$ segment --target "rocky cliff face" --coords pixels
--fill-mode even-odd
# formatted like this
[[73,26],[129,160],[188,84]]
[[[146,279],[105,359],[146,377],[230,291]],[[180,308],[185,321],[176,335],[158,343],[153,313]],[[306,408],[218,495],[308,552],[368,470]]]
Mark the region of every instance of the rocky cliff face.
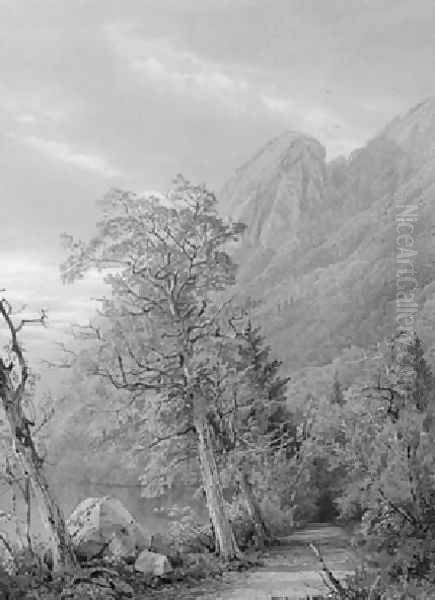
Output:
[[326,162],[324,148],[314,139],[292,132],[273,140],[237,171],[224,188],[220,198],[223,213],[246,222],[248,228],[238,253],[243,291],[263,300],[260,316],[279,355],[283,356],[288,370],[326,365],[355,346],[364,347],[394,333],[397,265],[397,221],[402,205],[415,205],[416,220],[412,234],[412,242],[417,253],[412,261],[419,287],[415,290],[419,301],[418,326],[430,351],[435,345],[435,238],[435,100],[428,100],[392,122],[376,137],[349,157]]
[[266,250],[277,250],[284,244],[290,244],[296,248],[306,242],[301,235],[306,227],[309,219],[323,202],[326,178],[325,159],[325,150],[320,143],[313,139],[294,132],[287,132],[269,143],[251,160],[240,168],[224,188],[222,195],[222,209],[234,218],[245,222],[248,227],[245,242],[254,247]]

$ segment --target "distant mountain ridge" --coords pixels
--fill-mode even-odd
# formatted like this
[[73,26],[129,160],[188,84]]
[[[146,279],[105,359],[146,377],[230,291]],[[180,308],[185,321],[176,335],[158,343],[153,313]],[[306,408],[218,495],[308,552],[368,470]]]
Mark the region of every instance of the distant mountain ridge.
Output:
[[418,204],[417,221],[412,235],[417,253],[415,264],[419,300],[418,327],[430,352],[435,346],[435,170],[435,99],[427,99],[402,116],[397,117],[364,147],[353,152],[348,159],[340,158],[327,162],[325,150],[317,140],[296,132],[287,132],[267,144],[236,172],[225,185],[220,195],[220,204],[223,214],[247,223],[247,231],[236,254],[240,267],[240,286],[243,291],[263,300],[260,316],[277,352],[289,370],[326,365],[355,346],[364,348],[395,332],[396,263],[396,227],[399,204]]

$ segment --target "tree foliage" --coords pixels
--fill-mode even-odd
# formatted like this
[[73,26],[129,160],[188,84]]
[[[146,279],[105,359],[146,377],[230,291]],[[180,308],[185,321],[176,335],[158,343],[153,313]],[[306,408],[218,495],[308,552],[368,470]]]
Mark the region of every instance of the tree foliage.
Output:
[[435,557],[434,503],[435,499],[435,436],[433,395],[434,391],[432,375],[423,354],[421,341],[416,337],[405,346],[396,340],[387,345],[379,370],[372,382],[361,382],[346,390],[346,403],[323,413],[319,419],[319,434],[316,441],[317,452],[323,454],[326,470],[336,479],[335,500],[343,519],[361,519],[360,540],[372,564],[381,570],[383,579],[392,583],[424,582],[435,583],[435,574],[432,567]]

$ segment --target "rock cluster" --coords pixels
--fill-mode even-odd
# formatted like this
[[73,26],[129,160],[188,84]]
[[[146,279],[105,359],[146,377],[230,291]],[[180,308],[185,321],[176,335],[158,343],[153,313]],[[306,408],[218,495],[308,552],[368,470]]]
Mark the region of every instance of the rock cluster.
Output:
[[98,498],[87,498],[79,504],[67,521],[67,526],[73,542],[78,558],[82,561],[86,562],[98,559],[114,562],[120,561],[134,565],[135,570],[149,577],[162,577],[168,574],[172,568],[167,556],[159,553],[150,551],[151,541],[151,536],[116,498],[106,496]]

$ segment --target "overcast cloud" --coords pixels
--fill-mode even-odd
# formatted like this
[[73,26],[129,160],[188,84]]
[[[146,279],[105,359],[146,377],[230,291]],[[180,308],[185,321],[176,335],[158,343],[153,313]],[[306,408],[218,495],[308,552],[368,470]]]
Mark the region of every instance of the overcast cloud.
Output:
[[57,267],[62,258],[58,237],[64,231],[84,235],[91,233],[95,216],[95,201],[113,185],[139,190],[165,190],[178,172],[196,181],[205,181],[217,191],[229,175],[266,141],[287,129],[301,130],[317,137],[327,148],[330,158],[364,144],[387,120],[435,92],[435,21],[433,0],[165,0],[0,0],[0,188],[1,192],[0,287],[7,287],[11,295],[37,307],[42,303],[49,305],[53,322],[86,316],[90,305],[86,299],[96,288],[95,281],[65,291],[58,279]]

